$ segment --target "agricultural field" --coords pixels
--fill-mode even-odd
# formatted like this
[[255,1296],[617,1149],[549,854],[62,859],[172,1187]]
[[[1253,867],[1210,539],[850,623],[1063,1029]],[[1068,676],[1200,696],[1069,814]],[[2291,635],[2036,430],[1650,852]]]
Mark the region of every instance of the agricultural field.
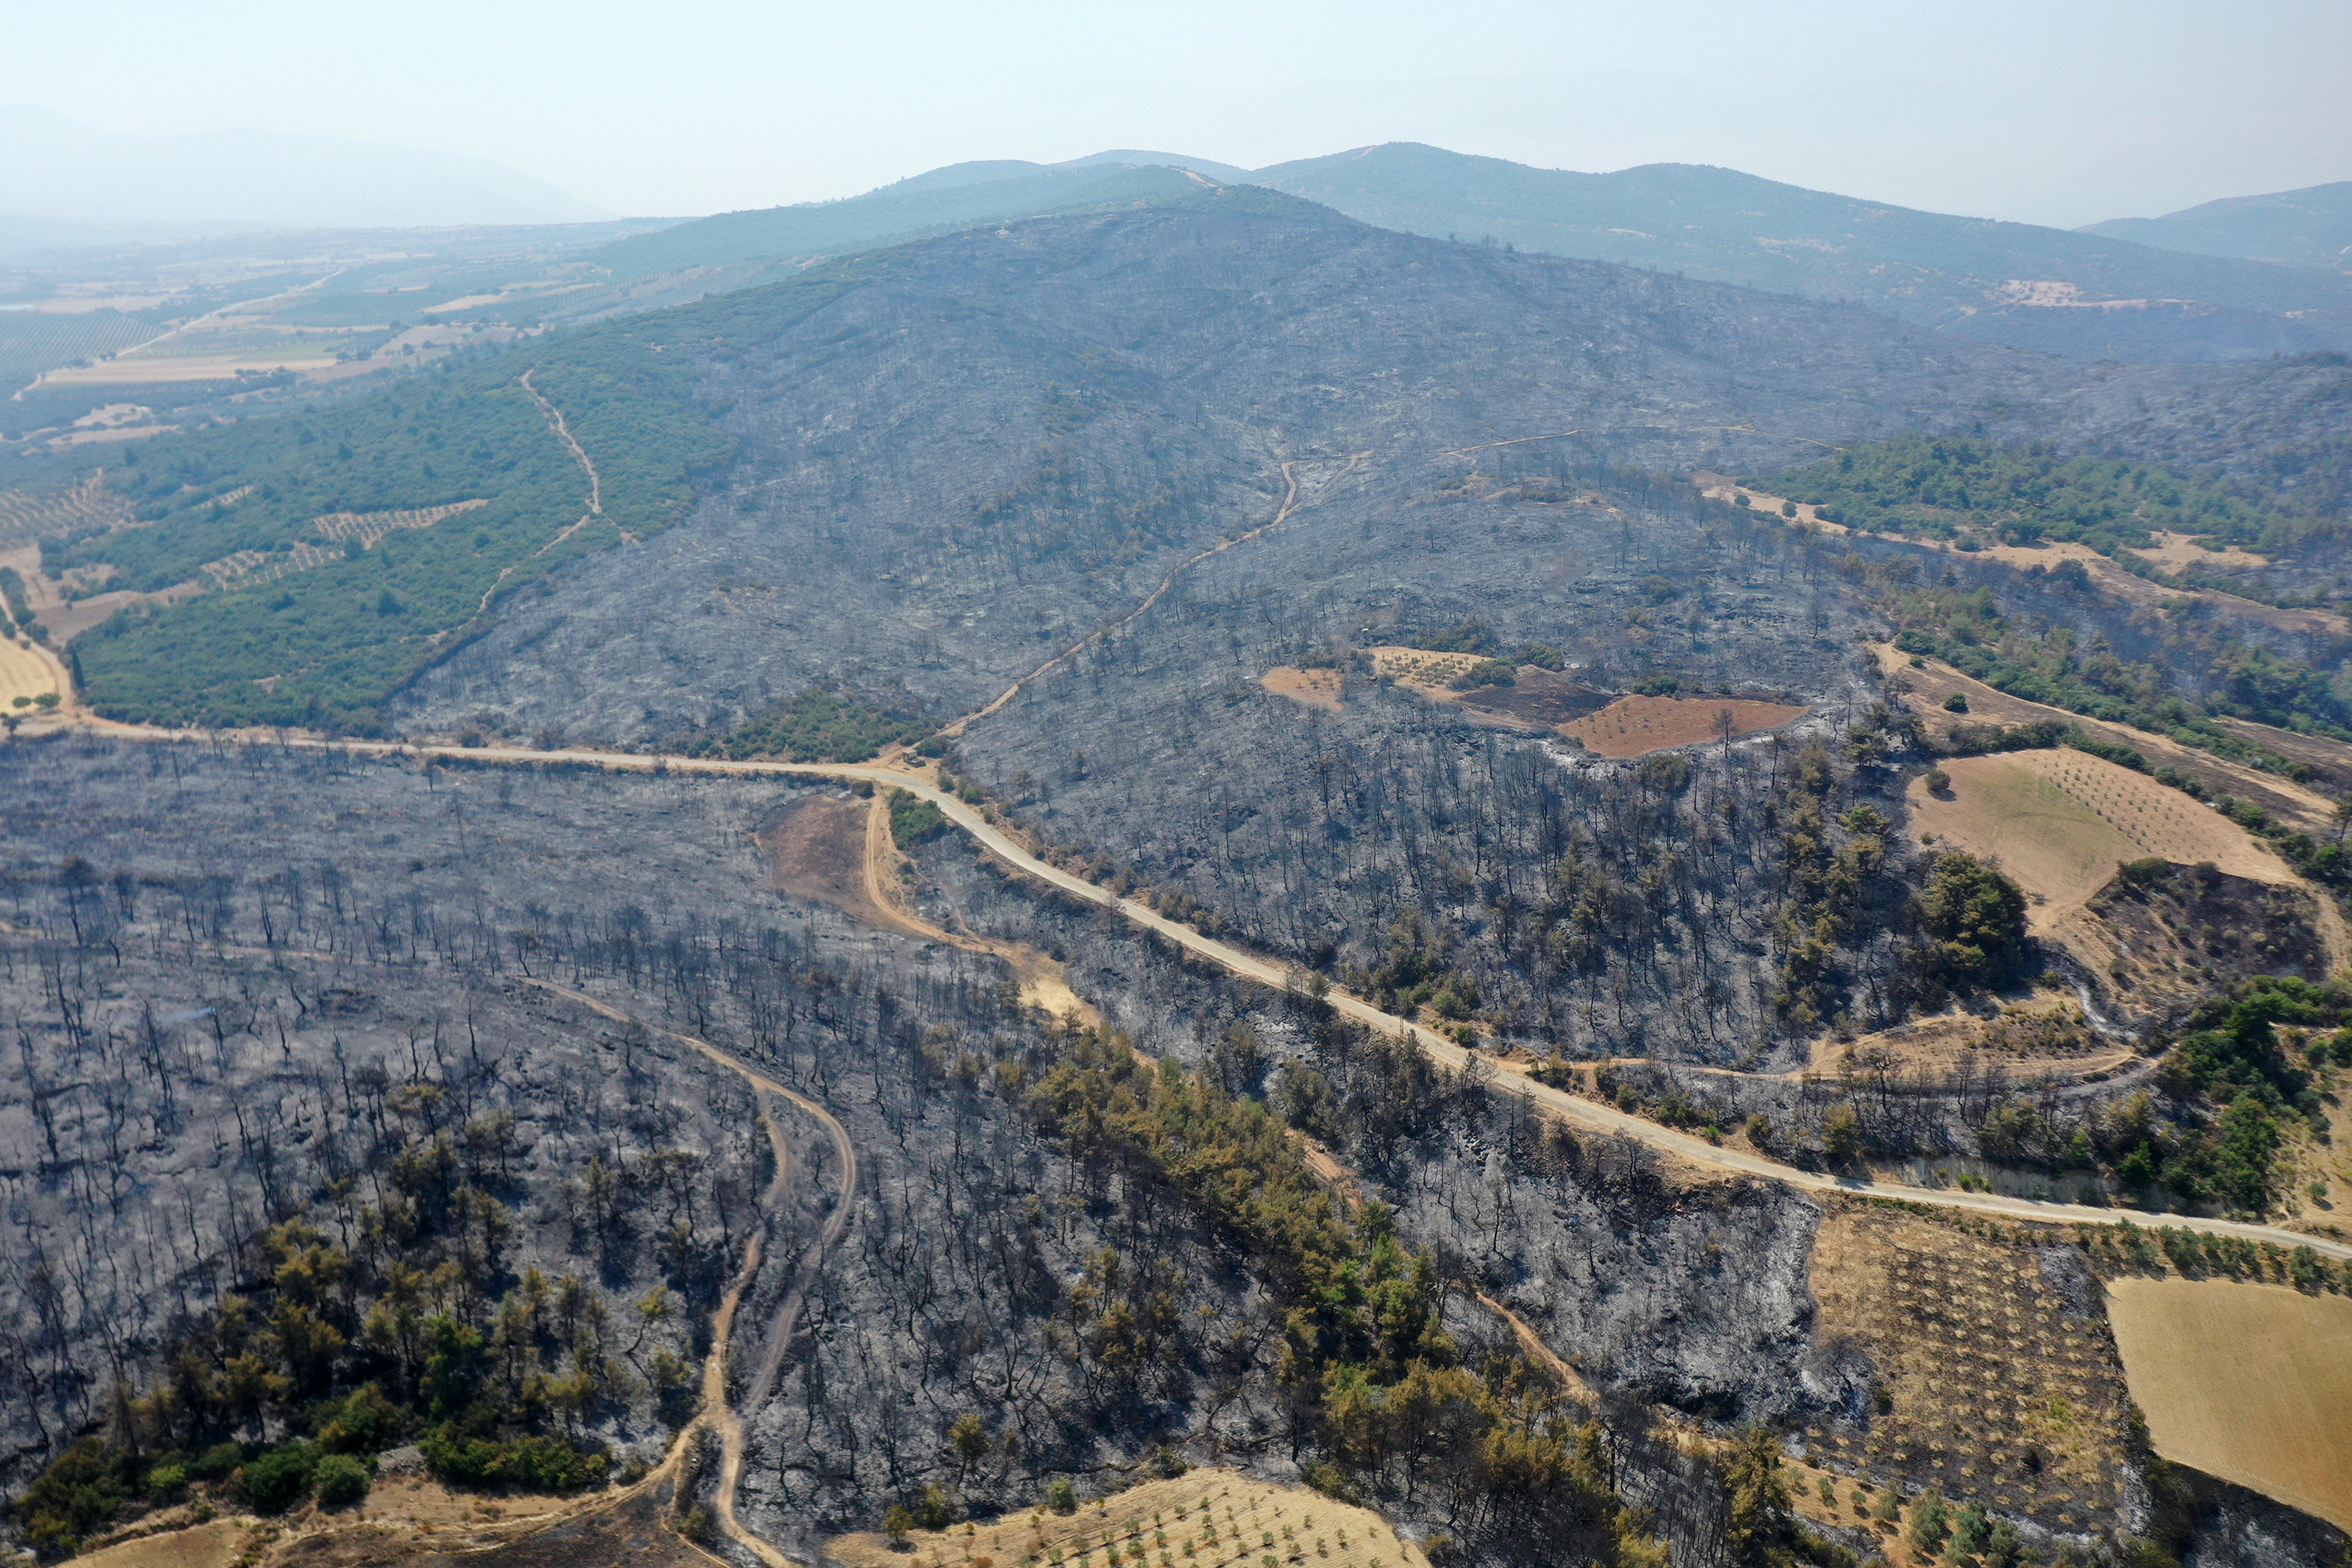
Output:
[[42,696],[58,696],[58,681],[54,665],[40,653],[12,639],[0,639],[0,713],[26,713],[37,710],[31,706]]
[[1780,727],[1803,717],[1808,710],[1798,706],[1748,700],[1633,695],[1617,699],[1597,712],[1562,725],[1560,730],[1601,756],[1614,759],[1638,756],[1664,749],[1731,738]]
[[[2277,773],[2266,773],[2136,727],[2101,721],[2001,692],[1934,658],[1908,656],[1891,645],[1874,645],[1873,653],[1888,677],[1888,691],[1917,717],[1926,734],[1943,742],[1963,730],[2051,723],[2073,726],[2093,740],[2140,752],[2154,766],[2176,768],[2214,796],[2227,795],[2257,806],[2291,826],[2309,833],[2327,828],[2335,809],[2335,800]],[[2301,760],[2300,749],[2290,742],[2303,742],[2352,779],[2352,748],[2264,725],[2224,719],[2216,724],[2260,747]],[[1955,695],[1966,705],[1958,710],[1947,705]]]
[[878,1532],[845,1535],[826,1543],[830,1555],[853,1568],[1003,1568],[1050,1563],[1067,1568],[1110,1568],[1130,1559],[1150,1568],[1257,1568],[1266,1562],[1321,1568],[1426,1568],[1427,1559],[1417,1546],[1396,1534],[1380,1515],[1302,1488],[1276,1486],[1229,1469],[1205,1468],[1174,1479],[1150,1481],[1062,1512],[1042,1505],[1026,1513],[948,1530],[910,1531],[904,1550]]
[[2177,1279],[2125,1278],[2109,1282],[2108,1311],[2134,1400],[2145,1413],[2158,1454],[2263,1493],[2352,1531],[2352,1299],[2309,1295],[2281,1286]]
[[130,521],[133,514],[130,506],[105,486],[103,470],[97,470],[73,484],[42,489],[0,489],[0,544],[22,543],[47,535],[83,530],[110,528]]
[[1856,1205],[1833,1210],[1821,1224],[1811,1257],[1811,1281],[1823,1343],[1848,1342],[1866,1354],[1877,1375],[1869,1420],[1823,1423],[1805,1430],[1810,1451],[1841,1468],[1932,1490],[2060,1531],[2082,1530],[2111,1517],[2120,1500],[2121,1456],[2129,1400],[2088,1267],[2073,1248],[1989,1239],[1912,1215]]
[[69,312],[27,309],[0,310],[0,381],[22,384],[47,370],[123,353],[160,334],[162,328],[110,309]]
[[2152,858],[2189,865],[2209,862],[2226,874],[2261,882],[2294,883],[2293,873],[2252,836],[2210,807],[2147,776],[2084,752],[2057,748],[1951,759],[1942,765],[1952,782],[1941,795],[1929,792],[1925,777],[1914,781],[1908,794],[1912,830],[1923,843],[1951,846],[1981,858],[1996,858],[2034,902],[2028,921],[2037,934],[2047,934],[2068,913],[2082,907],[2113,878],[2119,864]]

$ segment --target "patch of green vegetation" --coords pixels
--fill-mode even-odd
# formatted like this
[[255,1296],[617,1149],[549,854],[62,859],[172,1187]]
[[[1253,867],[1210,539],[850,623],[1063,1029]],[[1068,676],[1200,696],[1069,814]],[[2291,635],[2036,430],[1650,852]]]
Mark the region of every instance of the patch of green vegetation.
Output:
[[889,825],[894,842],[900,850],[907,850],[945,830],[948,822],[936,804],[900,789],[892,789],[888,801]]
[[[451,1483],[570,1490],[602,1481],[609,1457],[581,1430],[632,1392],[612,1353],[612,1307],[594,1287],[572,1275],[551,1280],[530,1266],[503,1299],[487,1297],[474,1281],[501,1276],[517,1219],[481,1184],[494,1176],[498,1130],[481,1121],[436,1129],[446,1109],[431,1094],[397,1095],[394,1126],[414,1130],[389,1163],[380,1201],[347,1190],[335,1199],[334,1229],[380,1238],[355,1257],[301,1217],[268,1228],[256,1245],[259,1285],[246,1295],[227,1294],[163,1349],[163,1374],[148,1389],[121,1388],[104,1432],[68,1447],[10,1507],[37,1552],[63,1556],[140,1497],[164,1501],[190,1482],[241,1481],[246,1500],[259,1513],[284,1511],[313,1495],[336,1507],[364,1496],[374,1454],[421,1434],[428,1465]],[[667,1350],[655,1352],[650,1378],[659,1403],[691,1389],[691,1367]],[[593,1160],[583,1180],[609,1209],[625,1200],[624,1182]],[[274,1445],[239,1440],[262,1431],[289,1435]]]
[[1997,868],[1959,851],[1938,855],[1927,885],[1916,899],[1916,912],[1922,929],[1934,942],[1921,961],[1927,973],[1947,984],[2001,987],[2016,981],[2029,958],[2025,897],[2018,886]]
[[2003,542],[2077,542],[2108,556],[2151,546],[2151,531],[2170,531],[2260,549],[2301,533],[2308,524],[2177,472],[2147,464],[2061,455],[2044,444],[2006,449],[1975,438],[1911,435],[1853,448],[1771,481],[1789,499],[1822,508],[1824,518],[1852,528],[1951,539],[1961,525],[1988,529]]
[[706,733],[684,744],[686,755],[741,760],[772,757],[796,762],[858,763],[873,759],[887,743],[913,743],[929,734],[930,727],[919,721],[891,718],[869,704],[818,688],[803,692],[780,707],[724,733]]

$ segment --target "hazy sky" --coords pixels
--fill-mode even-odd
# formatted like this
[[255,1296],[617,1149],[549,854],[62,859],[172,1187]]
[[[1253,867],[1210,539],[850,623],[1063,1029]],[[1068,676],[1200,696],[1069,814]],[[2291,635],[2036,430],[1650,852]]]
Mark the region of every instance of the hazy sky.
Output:
[[1790,182],[1929,208],[2063,225],[2158,213],[2218,196],[2352,178],[2352,98],[2341,78],[2352,52],[2352,5],[2342,0],[1985,1],[1981,3],[1506,0],[1129,5],[1043,0],[898,4],[425,0],[365,6],[274,0],[9,0],[0,36],[0,101],[41,105],[111,130],[160,132],[246,127],[354,137],[493,156],[618,214],[686,214],[844,195],[940,163],[982,157],[1066,158],[1116,146],[1173,151],[1253,167],[1375,142],[1410,139],[1553,167],[1600,170],[1667,160],[1725,164]]

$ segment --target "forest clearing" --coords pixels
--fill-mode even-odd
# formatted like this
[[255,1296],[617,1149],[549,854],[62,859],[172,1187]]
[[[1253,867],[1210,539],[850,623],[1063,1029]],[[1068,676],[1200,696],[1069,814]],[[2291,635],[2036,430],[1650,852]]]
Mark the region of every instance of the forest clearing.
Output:
[[1268,669],[1260,679],[1260,682],[1268,691],[1305,705],[1334,712],[1341,710],[1343,681],[1339,671],[1329,669],[1306,669],[1283,666]]
[[2352,1525],[2352,1299],[2304,1294],[2282,1286],[2168,1279],[2120,1279],[2108,1285],[2108,1311],[2134,1399],[2145,1414],[2158,1454],[2275,1498],[2349,1530]]
[[1427,1558],[1370,1510],[1347,1505],[1305,1488],[1276,1486],[1225,1468],[1203,1468],[1170,1479],[1156,1479],[1087,1503],[1069,1497],[990,1522],[908,1532],[908,1548],[895,1549],[887,1534],[858,1532],[828,1542],[828,1552],[852,1568],[1015,1568],[1016,1563],[1050,1562],[1070,1568],[1110,1568],[1123,1561],[1200,1568],[1258,1568],[1266,1561],[1335,1568],[1426,1568]]

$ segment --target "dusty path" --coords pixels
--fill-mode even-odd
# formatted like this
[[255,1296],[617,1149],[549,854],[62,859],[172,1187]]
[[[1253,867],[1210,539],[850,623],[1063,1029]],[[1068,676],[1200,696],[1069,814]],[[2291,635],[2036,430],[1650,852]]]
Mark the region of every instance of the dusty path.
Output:
[[[534,403],[553,433],[561,439],[587,477],[586,510],[579,519],[565,527],[530,555],[502,569],[478,604],[477,616],[487,613],[499,588],[523,563],[546,554],[592,522],[603,519],[600,476],[586,450],[572,433],[562,411],[530,384],[536,367],[518,377],[518,383]],[[625,530],[618,531],[626,542],[637,542],[636,536]]]
[[767,1325],[767,1348],[741,1401],[742,1409],[756,1410],[771,1390],[797,1324],[808,1285],[847,1224],[859,1169],[856,1150],[840,1124],[824,1106],[778,1082],[734,1055],[698,1037],[651,1024],[592,995],[548,981],[527,978],[522,982],[577,1003],[614,1022],[636,1026],[687,1047],[739,1076],[754,1090],[777,1170],[762,1198],[762,1225],[747,1242],[744,1259],[713,1318],[713,1343],[702,1374],[702,1410],[674,1444],[667,1459],[640,1487],[674,1474],[697,1430],[707,1427],[719,1435],[722,1458],[716,1494],[716,1512],[723,1533],[772,1568],[799,1568],[789,1558],[739,1522],[733,1508],[742,1468],[745,1441],[741,1422],[728,1394],[736,1316],[744,1292],[758,1274],[769,1225],[784,1205],[792,1167],[790,1152],[769,1108],[779,1098],[806,1112],[825,1129],[841,1166],[841,1191],[817,1237],[805,1253],[784,1300]]
[[[1296,461],[1284,461],[1280,466],[1287,492],[1274,519],[1256,528],[1223,540],[1177,564],[1133,610],[1076,642],[1019,679],[985,707],[943,726],[938,733],[950,738],[961,735],[968,724],[998,712],[1024,688],[1104,637],[1125,627],[1150,611],[1185,573],[1197,564],[1234,547],[1257,539],[1286,521],[1299,506],[1298,487],[1295,474]],[[1351,453],[1344,468],[1318,488],[1318,493],[1346,478],[1370,453]]]

